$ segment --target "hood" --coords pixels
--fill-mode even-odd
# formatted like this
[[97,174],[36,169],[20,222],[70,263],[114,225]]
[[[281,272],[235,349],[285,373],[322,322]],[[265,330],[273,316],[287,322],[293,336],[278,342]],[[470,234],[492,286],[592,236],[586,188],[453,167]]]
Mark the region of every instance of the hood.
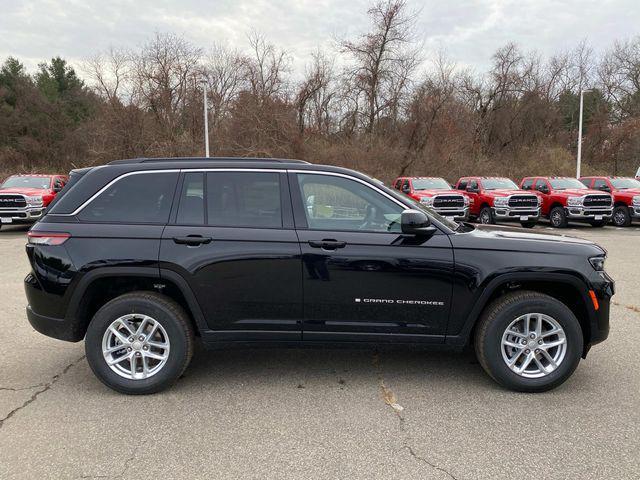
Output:
[[415,190],[414,195],[421,197],[431,197],[437,195],[446,195],[453,194],[465,196],[465,192],[459,190],[451,189],[445,190],[447,189],[428,189],[424,190]]
[[579,255],[594,256],[606,253],[604,249],[591,241],[575,237],[552,233],[532,232],[513,227],[490,225],[474,225],[474,230],[461,235],[474,237],[472,242],[468,242],[475,248],[494,250],[503,250],[527,252],[540,252],[564,255]]
[[615,196],[619,197],[620,196],[631,197],[635,196],[640,195],[640,188],[636,189],[623,189],[617,190],[614,192]]
[[23,188],[13,187],[7,188],[0,188],[0,194],[20,194],[32,196],[35,195],[42,195],[50,193],[50,189]]
[[519,195],[526,194],[534,196],[537,196],[537,194],[531,191],[518,189],[498,189],[494,190],[485,190],[484,193],[488,195],[498,196],[502,197],[514,195]]
[[599,195],[609,195],[609,193],[598,190],[588,189],[565,189],[563,190],[554,190],[553,193],[556,194],[560,194],[570,196],[580,196],[596,194]]

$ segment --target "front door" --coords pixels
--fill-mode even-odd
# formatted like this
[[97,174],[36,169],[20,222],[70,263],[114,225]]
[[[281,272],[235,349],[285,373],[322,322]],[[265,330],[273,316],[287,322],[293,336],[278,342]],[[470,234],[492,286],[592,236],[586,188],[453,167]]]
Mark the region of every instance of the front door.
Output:
[[160,254],[161,268],[175,271],[188,282],[204,314],[209,329],[206,333],[211,340],[301,340],[302,300],[300,257],[300,250],[293,223],[286,173],[276,171],[214,170],[206,172],[188,172],[183,175],[177,206],[172,213],[172,220],[163,233]]
[[356,178],[337,174],[301,172],[290,176],[296,223],[303,263],[304,317],[303,340],[386,341],[419,341],[439,343],[443,341],[450,307],[454,261],[451,243],[446,235],[440,232],[428,239],[402,235],[400,229],[400,216],[405,207],[373,185]]

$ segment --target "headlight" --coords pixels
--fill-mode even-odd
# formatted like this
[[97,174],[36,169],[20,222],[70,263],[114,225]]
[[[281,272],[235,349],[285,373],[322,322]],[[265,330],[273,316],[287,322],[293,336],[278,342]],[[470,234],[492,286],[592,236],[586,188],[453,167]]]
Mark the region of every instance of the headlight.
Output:
[[494,205],[497,206],[505,206],[508,204],[509,198],[507,197],[499,197],[494,200]]
[[595,257],[591,257],[590,256],[589,261],[593,268],[597,271],[604,271],[604,266],[606,258],[606,256],[597,256]]
[[43,202],[43,197],[41,196],[25,196],[25,199],[28,206],[41,206]]
[[420,203],[424,205],[431,206],[433,205],[433,197],[423,197],[420,199]]
[[[469,197],[464,196],[463,199],[465,207],[466,206],[468,206],[470,202]],[[640,197],[638,197],[639,198],[640,200]]]
[[633,205],[640,205],[640,195],[638,196],[634,196],[632,201]]
[[584,201],[584,197],[569,197],[567,203],[570,206],[578,206],[582,205]]

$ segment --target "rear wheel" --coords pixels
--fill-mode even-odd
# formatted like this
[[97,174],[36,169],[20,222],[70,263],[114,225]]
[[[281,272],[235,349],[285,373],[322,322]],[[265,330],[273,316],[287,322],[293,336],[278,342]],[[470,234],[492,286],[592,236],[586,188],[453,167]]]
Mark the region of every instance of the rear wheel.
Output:
[[622,227],[627,227],[631,225],[632,221],[629,211],[628,207],[624,206],[618,206],[614,209],[613,214],[612,221],[615,226]]
[[559,206],[552,208],[549,216],[550,222],[552,227],[557,228],[567,228],[568,224],[567,216],[564,208]]
[[490,207],[483,207],[480,212],[479,219],[480,223],[485,224],[495,224],[495,222],[492,210]]
[[88,362],[95,375],[107,386],[122,393],[131,394],[148,394],[157,392],[167,388],[177,380],[187,367],[193,354],[194,335],[188,316],[180,306],[168,297],[152,292],[136,292],[120,296],[110,301],[98,310],[88,327],[85,343],[85,348]]
[[578,365],[583,348],[583,338],[580,325],[572,311],[564,304],[552,297],[537,292],[522,291],[508,294],[496,300],[486,309],[481,318],[476,332],[475,345],[478,360],[487,373],[502,386],[516,391],[537,392],[549,390],[563,383],[573,372]]

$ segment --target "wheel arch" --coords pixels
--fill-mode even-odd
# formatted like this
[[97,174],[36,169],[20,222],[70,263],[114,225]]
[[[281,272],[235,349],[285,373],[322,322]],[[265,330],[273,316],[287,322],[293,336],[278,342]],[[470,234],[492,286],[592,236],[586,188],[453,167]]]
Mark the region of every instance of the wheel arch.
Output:
[[84,336],[91,320],[100,307],[110,300],[123,294],[135,291],[152,291],[160,293],[177,302],[185,311],[189,317],[196,335],[200,334],[206,327],[202,311],[193,293],[187,283],[179,274],[172,272],[168,275],[161,275],[157,268],[137,267],[106,267],[90,271],[83,276],[77,285],[69,302],[66,319],[76,324],[78,333]]
[[556,299],[567,306],[577,318],[581,328],[585,347],[584,356],[591,337],[591,325],[595,318],[595,314],[589,307],[591,302],[585,281],[574,275],[563,273],[541,273],[537,274],[523,273],[521,274],[504,274],[494,279],[484,288],[482,293],[475,303],[460,334],[453,336],[447,335],[447,343],[467,345],[473,340],[476,328],[483,312],[489,307],[494,300],[507,293],[518,291],[532,291],[542,293]]

